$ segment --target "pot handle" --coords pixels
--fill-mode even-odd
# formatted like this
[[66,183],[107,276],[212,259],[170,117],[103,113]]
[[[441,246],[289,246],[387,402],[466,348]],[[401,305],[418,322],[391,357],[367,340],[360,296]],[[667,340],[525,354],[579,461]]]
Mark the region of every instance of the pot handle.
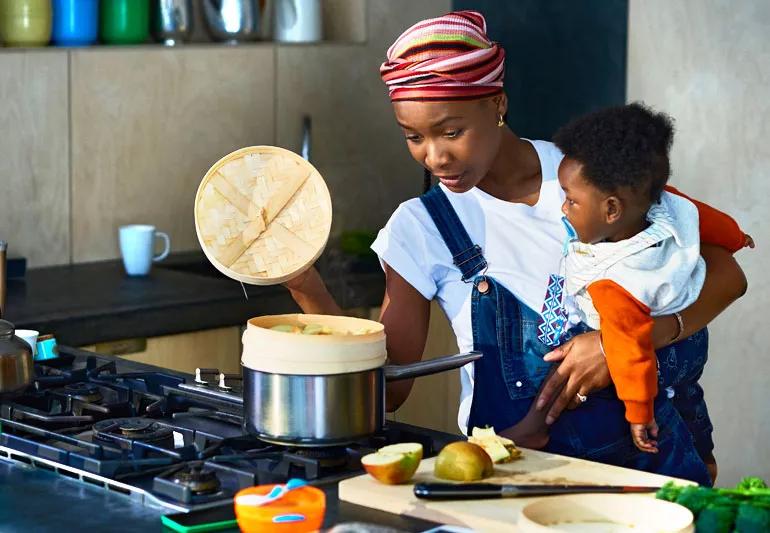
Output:
[[444,356],[421,362],[405,365],[386,365],[382,367],[386,381],[396,381],[429,375],[452,369],[461,367],[482,357],[482,352],[476,351],[453,355]]

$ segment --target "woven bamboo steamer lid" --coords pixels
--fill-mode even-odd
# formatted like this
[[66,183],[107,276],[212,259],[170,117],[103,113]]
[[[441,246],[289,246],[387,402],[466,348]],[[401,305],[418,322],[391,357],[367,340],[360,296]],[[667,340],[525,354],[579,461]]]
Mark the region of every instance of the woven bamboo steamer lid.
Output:
[[275,285],[291,279],[309,267],[318,259],[328,240],[332,219],[332,208],[330,194],[322,177],[310,163],[291,151],[271,146],[254,146],[240,149],[227,155],[215,163],[204,176],[196,194],[194,212],[196,231],[200,245],[209,261],[226,276],[244,283],[256,285]]

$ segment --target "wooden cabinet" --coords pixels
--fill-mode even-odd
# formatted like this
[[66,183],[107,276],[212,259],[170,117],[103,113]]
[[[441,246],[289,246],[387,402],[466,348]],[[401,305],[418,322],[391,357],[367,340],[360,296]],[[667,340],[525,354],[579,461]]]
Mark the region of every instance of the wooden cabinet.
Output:
[[[417,378],[408,398],[396,412],[388,415],[388,419],[451,433],[459,433],[457,419],[460,391],[460,369]],[[431,304],[431,316],[427,341],[423,356],[423,360],[458,353],[457,341],[449,322],[438,304],[434,300]],[[379,308],[375,313],[373,319],[379,318]]]
[[[234,327],[215,329],[143,339],[131,339],[88,346],[82,348],[100,353],[112,354],[131,360],[193,374],[196,368],[216,368],[225,373],[240,373],[241,339],[241,327]],[[132,346],[143,346],[147,342],[141,351],[130,351]]]

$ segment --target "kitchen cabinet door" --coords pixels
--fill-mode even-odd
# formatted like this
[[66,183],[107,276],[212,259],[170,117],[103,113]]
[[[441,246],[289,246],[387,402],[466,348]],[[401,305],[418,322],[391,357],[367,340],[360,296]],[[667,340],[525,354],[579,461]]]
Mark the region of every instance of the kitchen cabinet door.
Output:
[[[417,378],[408,399],[396,412],[388,415],[389,419],[451,433],[459,433],[457,418],[460,390],[460,380],[459,369],[428,376]],[[431,317],[428,336],[422,360],[458,353],[458,348],[456,338],[447,319],[438,304],[434,300],[431,304]],[[379,309],[376,309],[375,319],[379,318]]]
[[[193,374],[196,368],[216,368],[225,373],[240,373],[241,339],[241,328],[237,326],[142,339],[110,342],[84,347],[87,350],[116,355],[131,360]],[[146,347],[140,351],[125,353],[126,349],[130,350],[131,345],[143,344],[146,340]]]

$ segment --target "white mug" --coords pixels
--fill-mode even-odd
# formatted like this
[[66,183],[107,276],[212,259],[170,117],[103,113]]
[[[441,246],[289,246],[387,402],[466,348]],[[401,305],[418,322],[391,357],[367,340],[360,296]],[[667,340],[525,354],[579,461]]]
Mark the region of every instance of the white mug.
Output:
[[284,42],[313,42],[322,40],[322,9],[321,0],[275,0],[275,39]]
[[39,332],[35,330],[17,329],[15,331],[15,335],[25,341],[31,347],[33,357],[36,356],[37,341],[39,334]]
[[[151,268],[152,263],[163,260],[168,256],[170,249],[170,240],[167,234],[156,230],[154,226],[137,224],[119,227],[119,234],[120,249],[125,269],[128,275],[135,276],[147,275]],[[155,237],[160,237],[164,242],[164,249],[159,255],[154,256]]]

